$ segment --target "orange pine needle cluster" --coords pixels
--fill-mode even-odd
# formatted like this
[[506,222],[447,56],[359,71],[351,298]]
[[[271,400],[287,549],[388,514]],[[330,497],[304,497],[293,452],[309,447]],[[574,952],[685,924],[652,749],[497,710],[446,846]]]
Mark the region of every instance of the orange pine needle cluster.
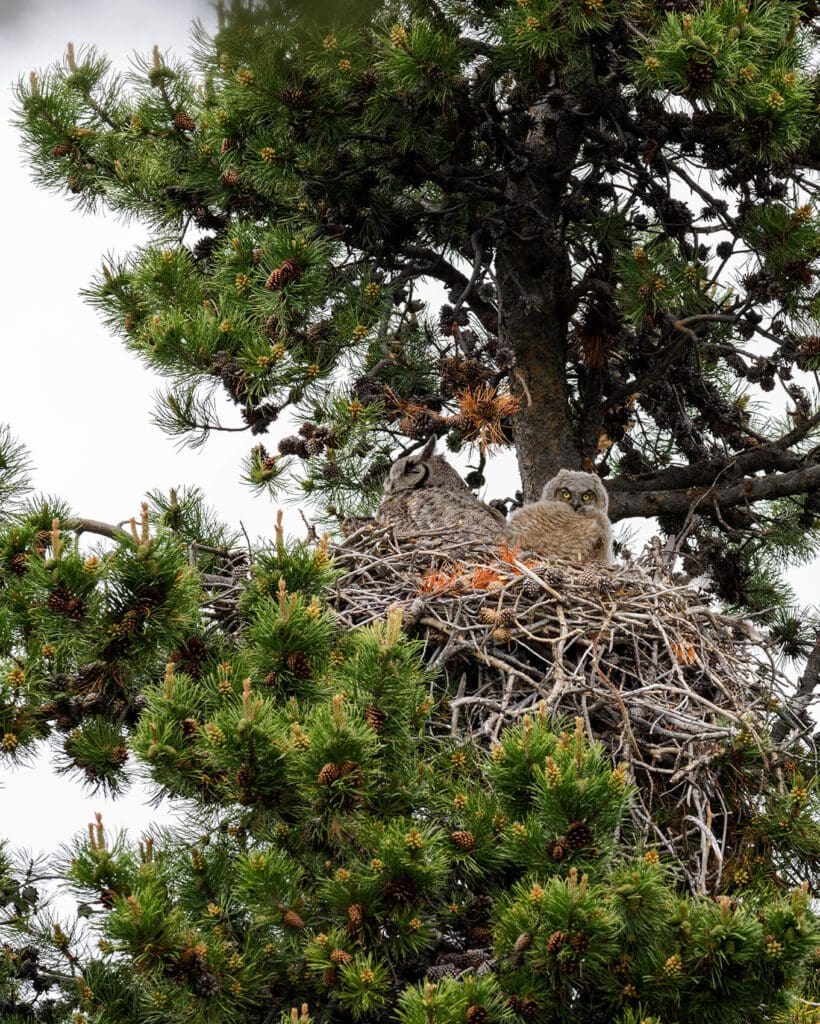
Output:
[[467,388],[460,394],[460,410],[457,416],[459,430],[466,441],[477,442],[482,449],[495,445],[506,445],[510,443],[510,438],[505,421],[520,410],[520,400],[510,393],[490,385],[482,385],[475,388]]
[[529,569],[541,564],[538,559],[519,559],[519,549],[502,544],[496,569],[491,565],[481,565],[470,567],[462,563],[456,563],[448,568],[431,569],[422,577],[418,593],[429,594],[460,593],[470,590],[488,590],[497,589],[504,585],[511,574],[517,576],[522,574],[522,569],[514,563],[518,561]]
[[692,642],[675,642],[671,643],[671,649],[679,663],[686,665],[695,663],[697,657],[695,648]]

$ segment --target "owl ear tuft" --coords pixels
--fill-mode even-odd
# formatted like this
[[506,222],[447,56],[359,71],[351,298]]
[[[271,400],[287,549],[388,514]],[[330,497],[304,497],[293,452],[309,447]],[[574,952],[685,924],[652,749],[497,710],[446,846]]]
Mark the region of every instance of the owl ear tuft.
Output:
[[435,449],[437,439],[435,434],[432,434],[423,447],[413,458],[415,462],[424,462],[428,460],[433,453]]

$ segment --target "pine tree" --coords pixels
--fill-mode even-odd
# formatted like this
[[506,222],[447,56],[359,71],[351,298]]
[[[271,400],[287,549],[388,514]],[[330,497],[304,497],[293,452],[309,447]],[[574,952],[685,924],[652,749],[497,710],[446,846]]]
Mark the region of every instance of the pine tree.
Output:
[[[250,434],[263,436],[284,413],[298,424],[274,452],[257,442],[246,457],[246,479],[260,491],[307,494],[326,523],[372,511],[389,459],[435,435],[478,456],[468,483],[480,488],[492,453],[514,446],[526,500],[562,465],[596,469],[606,481],[615,518],[655,514],[693,569],[711,568],[718,598],[765,616],[786,657],[801,657],[816,643],[812,623],[793,606],[782,569],[816,552],[818,300],[814,283],[820,230],[814,197],[818,89],[812,47],[819,14],[810,2],[547,0],[327,4],[311,11],[272,0],[221,8],[215,37],[198,30],[190,64],[168,62],[158,47],[127,82],[96,51],[68,48],[63,63],[18,85],[18,118],[36,176],[86,209],[102,207],[142,218],[153,241],[124,260],[107,259],[87,295],[136,355],[171,381],[159,418],[169,432],[197,445],[218,428],[209,394],[223,386]],[[288,544],[279,528],[270,546],[244,554],[197,490],[152,494],[126,529],[83,518],[57,499],[29,495],[25,452],[5,431],[0,438],[0,760],[19,761],[46,738],[59,747],[59,769],[116,794],[139,765],[159,792],[186,806],[186,824],[140,838],[110,834],[98,818],[66,848],[58,871],[79,900],[77,922],[57,921],[38,890],[41,872],[0,853],[0,1008],[11,1023],[146,1024],[385,1022],[659,1024],[818,1020],[820,831],[816,770],[807,738],[739,744],[722,758],[734,816],[732,859],[712,892],[692,892],[660,829],[638,832],[630,815],[638,783],[575,723],[556,723],[534,710],[487,749],[452,731],[447,697],[399,615],[343,632],[326,600],[338,573],[325,544]],[[820,675],[816,645],[799,686],[807,703]]]

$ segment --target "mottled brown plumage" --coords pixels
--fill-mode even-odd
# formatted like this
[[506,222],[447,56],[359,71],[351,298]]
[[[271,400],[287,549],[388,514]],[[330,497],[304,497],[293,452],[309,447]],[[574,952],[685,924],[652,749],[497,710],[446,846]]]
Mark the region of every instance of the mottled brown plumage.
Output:
[[613,564],[612,527],[607,514],[608,498],[600,479],[594,474],[563,469],[545,485],[540,500],[524,506],[513,514],[504,532],[504,538],[507,543],[542,555],[547,558],[563,558],[584,563],[593,562]]
[[376,515],[379,525],[392,527],[397,540],[413,540],[421,546],[441,548],[467,544],[500,542],[504,525],[504,517],[478,499],[452,466],[442,457],[434,454],[435,440],[433,436],[419,453],[399,459],[391,467],[384,489],[385,493]]

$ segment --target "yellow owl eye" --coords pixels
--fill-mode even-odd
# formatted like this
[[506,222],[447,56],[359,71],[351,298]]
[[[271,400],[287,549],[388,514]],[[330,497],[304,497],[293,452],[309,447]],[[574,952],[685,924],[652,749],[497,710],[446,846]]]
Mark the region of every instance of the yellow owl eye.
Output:
[[583,503],[584,502],[588,502],[590,501],[592,496],[590,492],[584,492],[582,496]]
[[561,496],[563,500],[568,501],[571,499],[571,494],[572,493],[565,489],[561,492]]

